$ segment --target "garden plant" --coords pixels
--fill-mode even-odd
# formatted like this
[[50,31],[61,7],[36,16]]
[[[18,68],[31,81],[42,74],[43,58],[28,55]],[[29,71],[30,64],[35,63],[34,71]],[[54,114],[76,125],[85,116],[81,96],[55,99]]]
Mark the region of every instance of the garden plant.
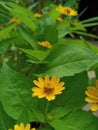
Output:
[[[70,0],[67,2],[45,0],[33,1],[28,1],[24,2],[23,0],[17,1],[12,0],[7,1],[5,0],[0,1],[0,130],[98,130],[98,118],[96,114],[98,107],[98,49],[97,45],[94,45],[86,40],[86,37],[94,38],[94,39],[98,40],[98,36],[90,33],[87,31],[87,27],[90,27],[98,25],[98,17],[96,17],[80,21],[79,16],[83,13],[79,14],[78,11],[78,4],[79,0]],[[89,75],[89,71],[94,71],[95,75],[92,79]],[[85,105],[89,105],[87,109],[85,109]]]

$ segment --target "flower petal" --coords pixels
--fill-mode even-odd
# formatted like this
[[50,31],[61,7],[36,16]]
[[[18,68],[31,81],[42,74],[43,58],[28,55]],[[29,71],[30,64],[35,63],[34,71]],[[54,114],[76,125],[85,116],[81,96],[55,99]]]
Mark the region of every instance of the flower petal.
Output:
[[44,86],[44,80],[41,78],[37,79],[40,81],[34,80],[33,83],[40,88],[43,88]]
[[63,87],[54,91],[55,95],[63,93],[62,92],[62,90],[66,89]]
[[98,92],[95,90],[91,91],[93,90],[89,89],[84,93],[89,97],[95,99],[97,99],[98,101]]
[[86,97],[85,100],[86,101],[90,103],[98,103],[98,100],[88,97]]
[[61,82],[56,86],[55,87],[56,90],[60,89],[64,90],[66,88],[62,86],[64,86],[64,82]]
[[30,130],[30,124],[28,124],[25,126],[25,130]]
[[49,101],[54,100],[55,99],[55,95],[46,95],[46,99]]
[[20,130],[20,128],[17,124],[15,125],[14,126],[14,130]]
[[60,80],[60,78],[55,76],[54,75],[51,79],[51,82],[56,83],[58,84]]
[[47,74],[45,77],[45,82],[49,82],[49,76]]
[[34,97],[35,96],[39,96],[40,98],[40,94],[42,98],[42,95],[45,95],[44,91],[43,90],[43,89],[35,87],[33,87],[32,90],[33,92],[32,96]]
[[90,107],[91,111],[97,111],[98,109],[98,104],[92,104],[91,109]]

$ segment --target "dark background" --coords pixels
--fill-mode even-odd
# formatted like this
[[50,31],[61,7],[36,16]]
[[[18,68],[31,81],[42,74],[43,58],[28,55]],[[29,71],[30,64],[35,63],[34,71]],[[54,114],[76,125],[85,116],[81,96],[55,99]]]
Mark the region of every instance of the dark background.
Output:
[[[98,0],[80,0],[79,7],[78,13],[79,12],[80,13],[85,9],[87,10],[81,15],[83,16],[80,16],[80,20],[82,20],[90,18],[97,16],[98,16]],[[86,8],[87,8],[88,9],[86,9]]]

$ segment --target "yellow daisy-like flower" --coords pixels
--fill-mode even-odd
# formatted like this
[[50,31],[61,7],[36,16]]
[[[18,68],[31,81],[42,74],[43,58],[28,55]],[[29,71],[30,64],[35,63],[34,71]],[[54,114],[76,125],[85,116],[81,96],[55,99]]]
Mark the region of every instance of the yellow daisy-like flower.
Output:
[[77,16],[78,15],[77,11],[76,11],[69,7],[65,7],[65,15],[70,16]]
[[90,86],[87,88],[87,92],[86,90],[85,93],[88,97],[85,98],[85,101],[89,103],[91,103],[91,109],[90,107],[91,111],[95,111],[98,110],[98,80],[96,80],[96,87],[92,86]]
[[44,98],[44,97],[49,101],[54,100],[55,99],[55,95],[61,94],[63,92],[61,91],[65,89],[64,84],[64,82],[60,82],[60,78],[59,78],[55,76],[54,76],[50,79],[48,75],[46,75],[44,79],[40,77],[40,78],[37,79],[39,80],[34,80],[33,83],[38,87],[34,87],[32,88],[33,94],[32,95],[33,97],[37,96],[39,98]]
[[78,15],[77,11],[74,10],[70,7],[65,7],[61,5],[60,4],[57,8],[57,11],[61,13],[62,14],[69,16],[77,16]]
[[61,14],[65,14],[65,7],[61,5],[60,4],[57,8],[57,11],[61,13]]
[[62,22],[63,21],[62,17],[58,17],[57,20],[57,21]]
[[42,46],[47,48],[51,48],[52,46],[48,41],[44,41],[42,42],[38,42],[38,44]]
[[39,18],[43,17],[42,16],[42,14],[40,13],[36,13],[35,12],[34,17]]
[[15,18],[11,18],[10,21],[11,23],[15,23],[20,24],[21,22],[19,19]]
[[[19,124],[21,125],[16,125],[18,124],[14,125],[14,130],[37,130],[34,128],[30,129],[30,124],[27,124],[25,127],[23,123]],[[11,130],[13,129],[8,129]]]

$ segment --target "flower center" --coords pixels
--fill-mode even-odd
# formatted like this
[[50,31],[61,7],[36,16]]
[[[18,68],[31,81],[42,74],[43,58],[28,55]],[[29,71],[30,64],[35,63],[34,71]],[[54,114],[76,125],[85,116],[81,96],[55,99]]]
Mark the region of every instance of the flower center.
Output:
[[69,14],[70,14],[70,10],[66,9],[66,13]]
[[52,93],[53,93],[54,89],[54,87],[52,87],[50,83],[47,83],[46,85],[45,83],[44,92],[45,93],[49,94],[48,95]]
[[44,88],[44,93],[47,93],[48,95],[52,93],[54,90],[54,88]]

